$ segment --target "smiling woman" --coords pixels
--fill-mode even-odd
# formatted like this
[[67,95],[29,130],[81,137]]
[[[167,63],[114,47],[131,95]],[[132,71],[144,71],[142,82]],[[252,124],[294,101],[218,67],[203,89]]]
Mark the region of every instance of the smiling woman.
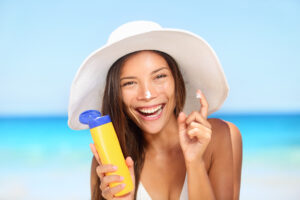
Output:
[[[121,72],[121,88],[123,100],[126,110],[129,116],[144,132],[151,133],[156,133],[160,131],[174,115],[175,103],[175,83],[172,72],[168,64],[164,58],[157,53],[149,51],[142,51],[129,56],[124,63]],[[182,102],[178,105],[183,105],[183,98],[177,100]],[[181,77],[181,87],[183,87],[183,82]],[[180,95],[184,97],[185,93]],[[182,110],[182,107],[176,110]]]
[[[238,199],[240,183],[242,150],[240,132],[234,124],[218,119],[207,118],[209,114],[218,109],[225,100],[228,90],[226,79],[216,56],[213,51],[202,38],[185,31],[172,29],[162,29],[159,25],[152,22],[139,21],[125,24],[112,33],[107,45],[93,53],[82,65],[74,80],[71,91],[69,111],[69,126],[74,129],[80,129],[87,128],[78,123],[78,114],[87,109],[98,109],[102,105],[102,113],[110,116],[114,126],[124,155],[135,186],[134,190],[121,197],[114,196],[124,189],[124,185],[120,184],[114,187],[108,186],[114,182],[122,182],[123,177],[109,174],[117,170],[113,164],[102,164],[94,145],[90,145],[94,156],[91,171],[91,192],[93,200],[104,199],[192,199]],[[106,82],[101,82],[106,74]],[[175,48],[173,42],[179,44]]]

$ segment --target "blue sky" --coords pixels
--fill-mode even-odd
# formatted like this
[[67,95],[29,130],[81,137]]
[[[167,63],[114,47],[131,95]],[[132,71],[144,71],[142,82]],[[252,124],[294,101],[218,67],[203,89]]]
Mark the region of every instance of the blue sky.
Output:
[[296,0],[288,0],[282,1],[276,0],[230,1],[144,1],[77,1],[55,0],[46,2],[40,1],[25,1],[1,0],[0,6],[0,115],[65,115],[67,111],[69,92],[71,83],[78,68],[82,62],[91,52],[105,44],[110,32],[123,23],[134,20],[151,20],[159,23],[164,27],[185,29],[193,32],[203,37],[215,50],[222,64],[230,86],[229,96],[219,113],[238,112],[300,112],[300,60],[300,2]]

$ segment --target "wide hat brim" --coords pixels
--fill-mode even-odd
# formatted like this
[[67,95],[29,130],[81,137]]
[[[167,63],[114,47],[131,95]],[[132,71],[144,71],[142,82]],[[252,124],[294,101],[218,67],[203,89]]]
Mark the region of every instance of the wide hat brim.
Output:
[[101,110],[102,99],[106,81],[106,76],[109,69],[116,60],[125,55],[136,51],[145,50],[157,50],[167,53],[175,59],[182,73],[185,83],[187,93],[184,111],[187,114],[194,110],[200,111],[200,106],[199,99],[196,99],[196,90],[200,89],[206,97],[209,105],[208,114],[212,113],[219,109],[227,97],[229,89],[227,81],[220,63],[215,53],[205,40],[198,36],[190,32],[176,29],[164,29],[158,30],[154,30],[134,35],[106,45],[90,54],[80,67],[72,83],[69,102],[68,115],[68,124],[70,128],[75,130],[88,129],[88,126],[80,123],[79,119],[79,115],[86,110]]

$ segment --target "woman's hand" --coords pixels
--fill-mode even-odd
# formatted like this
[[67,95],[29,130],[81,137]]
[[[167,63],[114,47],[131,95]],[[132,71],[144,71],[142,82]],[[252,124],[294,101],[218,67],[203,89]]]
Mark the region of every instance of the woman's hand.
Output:
[[177,121],[179,130],[179,134],[180,144],[183,151],[184,156],[186,163],[189,163],[203,161],[203,155],[210,141],[212,132],[210,123],[207,120],[208,108],[208,104],[206,99],[203,93],[199,89],[197,92],[197,97],[200,96],[201,110],[192,112],[188,117],[182,112],[178,115]]
[[[122,182],[123,179],[124,178],[118,175],[106,175],[106,173],[110,172],[114,172],[117,170],[117,166],[109,165],[111,164],[103,165],[102,165],[94,144],[90,144],[90,147],[96,159],[99,164],[96,168],[96,172],[98,176],[100,179],[100,188],[102,192],[102,195],[105,199],[110,200],[112,199],[117,200],[133,200],[134,198],[134,189],[129,193],[119,197],[115,197],[114,195],[124,189],[125,185],[124,184],[120,184],[114,187],[110,188],[108,184],[115,182]],[[135,186],[134,164],[133,159],[132,161],[131,157],[127,157],[125,161],[128,167],[132,178],[133,184]]]

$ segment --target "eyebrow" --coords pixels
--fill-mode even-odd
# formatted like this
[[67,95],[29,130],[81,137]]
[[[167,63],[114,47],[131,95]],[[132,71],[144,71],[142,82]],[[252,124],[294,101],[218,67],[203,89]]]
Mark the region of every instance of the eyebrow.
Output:
[[168,69],[168,67],[162,67],[158,69],[153,71],[151,74],[154,74],[159,71],[164,69]]
[[[154,74],[158,72],[159,71],[164,70],[162,69],[167,69],[168,71],[168,67],[162,67],[158,69],[157,69],[150,73],[153,74]],[[131,76],[127,76],[129,77],[124,77],[119,80],[128,79],[134,79],[137,77]]]

